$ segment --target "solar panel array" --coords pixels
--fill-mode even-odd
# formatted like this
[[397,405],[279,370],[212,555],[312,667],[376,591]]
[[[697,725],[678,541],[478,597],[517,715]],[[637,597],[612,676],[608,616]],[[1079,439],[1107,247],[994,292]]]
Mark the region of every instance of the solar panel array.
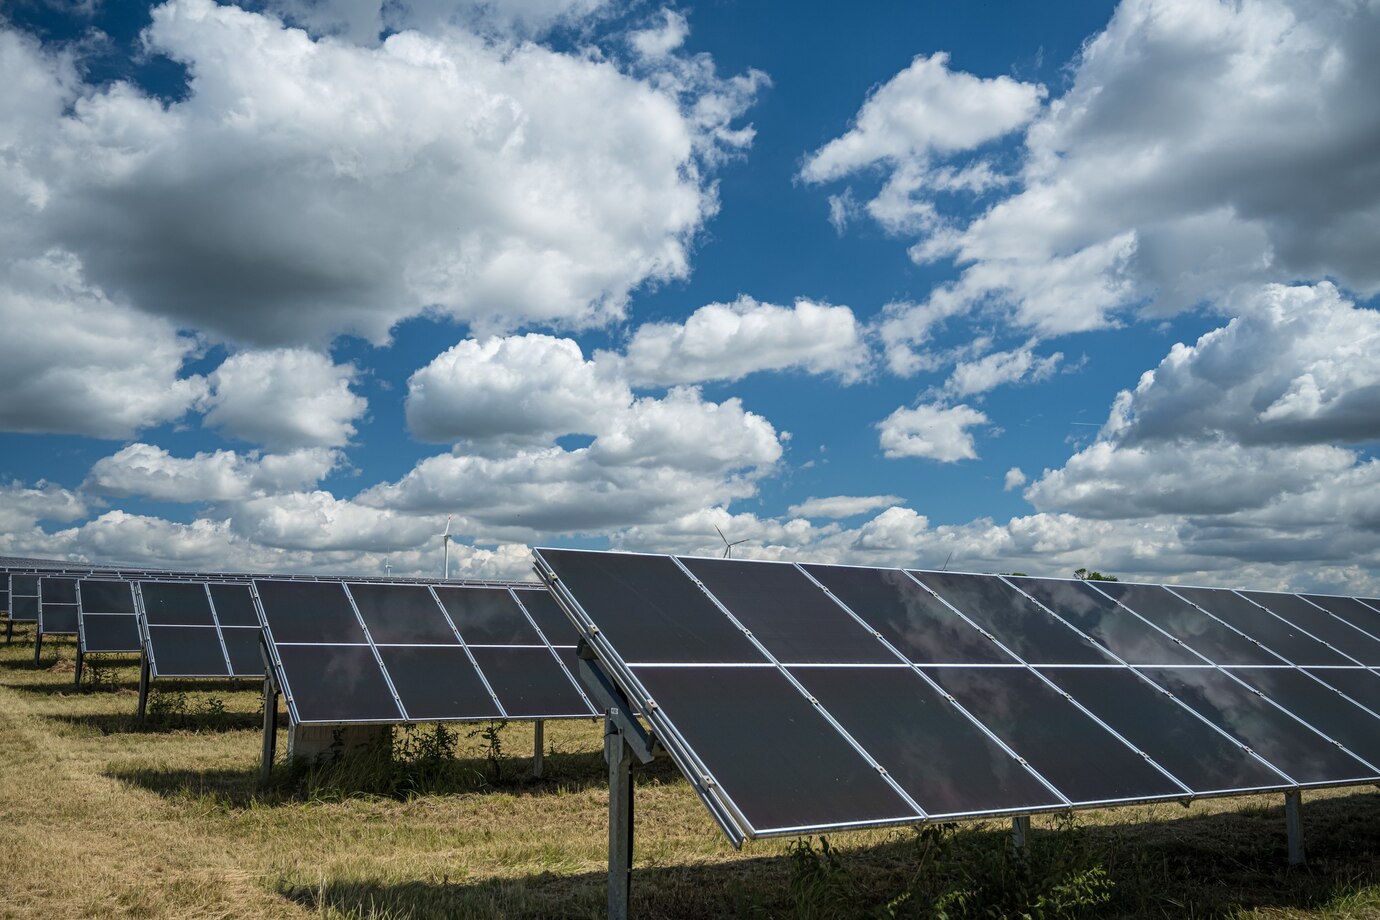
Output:
[[540,549],[536,565],[596,653],[728,833],[748,837],[1274,790],[1380,781],[1380,676],[1367,668],[1380,663],[1380,605],[1356,599],[940,572]]
[[180,677],[263,677],[264,669],[259,649],[261,629],[248,583],[140,580],[134,585],[143,615],[141,621],[150,673],[153,678]]
[[573,660],[576,634],[545,588],[513,586],[390,584],[353,582],[299,582],[258,578],[254,582],[276,678],[296,724],[378,724],[419,721],[586,718],[597,714],[561,659]]

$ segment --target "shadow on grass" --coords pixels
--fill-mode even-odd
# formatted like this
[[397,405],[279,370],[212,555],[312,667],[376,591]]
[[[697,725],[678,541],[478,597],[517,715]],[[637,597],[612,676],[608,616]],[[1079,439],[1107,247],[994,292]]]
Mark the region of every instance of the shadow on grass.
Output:
[[[242,769],[199,770],[138,768],[109,770],[105,775],[171,799],[212,797],[223,806],[234,808],[293,805],[313,800],[343,800],[356,797],[407,799],[416,797],[495,793],[518,796],[567,794],[606,786],[607,770],[600,753],[546,753],[542,778],[533,776],[530,758],[501,757],[499,772],[495,778],[490,761],[482,757],[454,757],[439,766],[398,763],[390,777],[390,791],[319,783],[309,767],[276,764],[268,789],[260,788],[258,760]],[[665,783],[681,781],[673,764],[658,762],[655,767],[638,773],[638,783]]]
[[240,712],[194,713],[167,718],[148,717],[142,723],[136,718],[137,696],[131,693],[128,697],[130,705],[130,713],[107,713],[76,715],[51,715],[48,719],[80,727],[93,728],[103,735],[126,734],[212,733],[252,730],[261,730],[263,719],[262,714]]
[[[633,874],[632,915],[645,918],[772,917],[933,917],[988,917],[1026,915],[1023,905],[1047,899],[1036,917],[1234,917],[1249,911],[1332,911],[1331,916],[1376,916],[1380,909],[1380,795],[1362,793],[1305,804],[1308,866],[1287,866],[1283,809],[1244,803],[1239,811],[1154,821],[1035,829],[1025,861],[1011,856],[1005,825],[986,823],[949,831],[941,848],[924,850],[916,844],[923,836],[902,828],[887,842],[849,849],[848,834],[837,834],[830,848],[794,846],[787,855],[747,856],[720,863],[638,867]],[[464,863],[450,867],[459,880],[444,877],[392,883],[359,878],[313,880],[307,875],[280,878],[279,894],[312,910],[362,918],[481,917],[600,917],[605,910],[606,878],[602,873],[537,874],[505,879],[464,880]],[[1057,911],[1053,901],[1086,877],[1105,878],[1102,898],[1081,902],[1066,897]]]

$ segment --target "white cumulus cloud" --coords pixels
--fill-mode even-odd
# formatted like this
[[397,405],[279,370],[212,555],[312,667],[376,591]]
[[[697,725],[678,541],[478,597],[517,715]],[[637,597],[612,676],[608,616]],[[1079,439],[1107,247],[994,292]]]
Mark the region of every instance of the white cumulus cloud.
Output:
[[202,401],[206,425],[220,429],[225,435],[259,444],[279,453],[299,448],[344,446],[356,432],[355,423],[367,408],[367,401],[350,389],[359,371],[352,365],[335,365],[328,356],[306,348],[245,351],[232,355],[208,376],[209,391]]
[[988,417],[982,412],[965,405],[947,407],[940,404],[922,404],[912,408],[899,408],[877,425],[880,432],[879,442],[887,458],[926,458],[948,463],[977,457],[973,434],[969,429],[988,423]]

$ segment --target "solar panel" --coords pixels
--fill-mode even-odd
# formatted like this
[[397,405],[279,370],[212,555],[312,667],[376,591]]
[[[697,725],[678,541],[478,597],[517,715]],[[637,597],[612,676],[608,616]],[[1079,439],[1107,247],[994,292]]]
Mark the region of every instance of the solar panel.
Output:
[[1144,585],[837,566],[538,549],[537,568],[590,647],[592,688],[602,673],[643,717],[732,839],[877,825],[1277,790],[1374,783],[1380,773],[1380,675],[1366,669],[1370,635],[1309,599]]
[[1345,665],[1354,663],[1308,634],[1233,591],[1222,589],[1174,587],[1173,591],[1272,651],[1286,661],[1300,665]]
[[39,614],[39,576],[27,574],[11,574],[10,579],[10,622],[37,622]]
[[933,572],[914,572],[915,577],[956,610],[989,632],[1013,654],[1028,662],[1046,664],[1110,664],[1114,661],[1084,637],[1001,579],[988,576]]
[[40,577],[39,582],[39,632],[44,635],[61,634],[78,634],[77,579],[61,577]]
[[[1295,595],[1269,592],[1241,591],[1242,595],[1319,639],[1349,658],[1352,662],[1367,665],[1380,665],[1380,639],[1370,636],[1324,606]],[[1349,601],[1357,607],[1363,606],[1349,598],[1331,599]]]
[[[592,717],[595,713],[554,646],[529,616],[518,594],[537,607],[533,591],[490,585],[435,585],[350,582],[303,582],[257,579],[253,583],[262,614],[277,682],[285,696],[293,724],[372,724],[420,721],[468,721],[502,718],[545,719]],[[573,641],[568,619],[559,639],[566,648]]]
[[[262,678],[264,671],[259,649],[262,632],[253,603],[253,596],[248,584],[141,580],[137,584],[137,595],[141,609],[148,664],[151,678]],[[253,622],[249,623],[247,614],[253,614]]]
[[137,653],[143,650],[132,586],[128,581],[111,580],[81,579],[77,586],[78,605],[79,653]]

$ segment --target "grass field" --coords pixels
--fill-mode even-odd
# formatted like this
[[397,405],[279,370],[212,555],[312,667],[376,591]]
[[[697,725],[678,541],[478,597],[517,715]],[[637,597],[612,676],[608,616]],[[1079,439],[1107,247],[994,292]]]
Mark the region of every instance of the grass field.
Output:
[[[518,722],[501,729],[497,776],[487,739],[458,730],[452,740],[423,729],[399,738],[409,750],[391,765],[353,764],[311,772],[280,769],[270,791],[257,790],[261,696],[257,685],[204,682],[159,686],[145,727],[134,723],[136,669],[132,662],[90,669],[99,686],[74,690],[72,641],[47,639],[41,668],[32,668],[31,632],[20,627],[13,647],[0,646],[0,837],[7,857],[0,903],[2,917],[598,917],[604,913],[607,805],[601,727],[593,721],[547,723],[546,774],[540,781],[530,777],[531,726]],[[1380,916],[1380,795],[1370,789],[1306,794],[1304,816],[1309,866],[1287,869],[1281,799],[1264,797],[1081,813],[1076,820],[1037,818],[1027,859],[1010,856],[1004,822],[918,832],[899,829],[800,841],[760,841],[733,851],[672,765],[660,762],[638,772],[633,915],[641,917],[1093,916],[1340,918]]]

